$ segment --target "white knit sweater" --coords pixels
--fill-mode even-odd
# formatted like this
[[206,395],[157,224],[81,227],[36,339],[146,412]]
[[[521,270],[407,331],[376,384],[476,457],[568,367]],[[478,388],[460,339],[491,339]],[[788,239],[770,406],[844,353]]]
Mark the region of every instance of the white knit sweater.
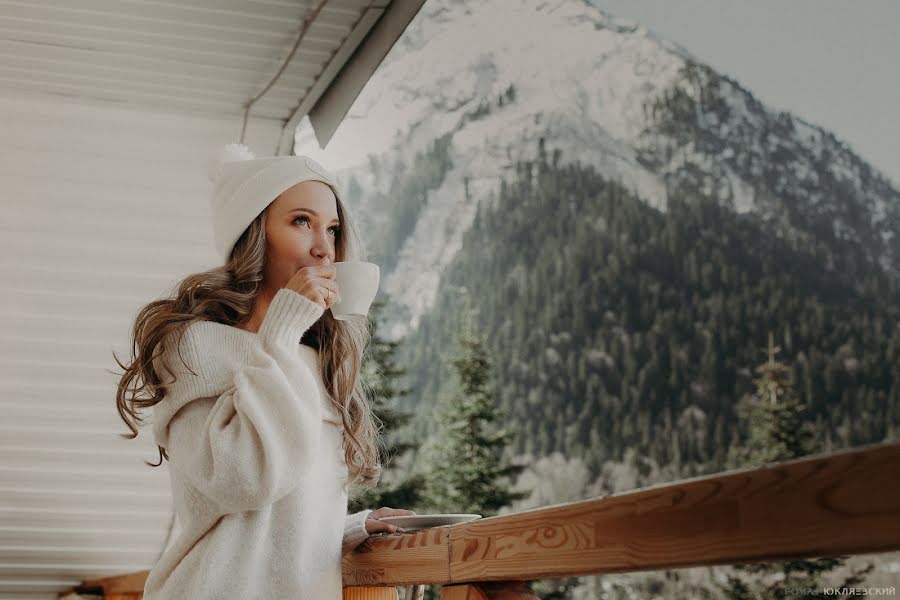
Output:
[[[174,505],[182,531],[151,571],[145,583],[143,600],[342,599],[341,557],[369,537],[364,524],[371,509],[347,516],[347,496],[341,484],[348,471],[342,453],[340,419],[329,400],[321,378],[316,350],[300,343],[302,335],[325,312],[323,308],[295,291],[284,288],[276,292],[257,334],[211,321],[194,322],[187,330],[181,344],[182,357],[196,375],[184,368],[174,348],[166,348],[168,362],[179,379],[167,389],[167,397],[153,407],[153,434],[157,443],[167,449]],[[171,383],[171,376],[158,370],[164,383]]]

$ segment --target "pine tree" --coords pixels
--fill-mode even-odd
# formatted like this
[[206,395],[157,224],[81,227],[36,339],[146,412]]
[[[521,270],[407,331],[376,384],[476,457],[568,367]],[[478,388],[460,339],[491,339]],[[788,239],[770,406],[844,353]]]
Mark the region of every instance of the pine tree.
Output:
[[767,361],[755,369],[759,376],[754,381],[757,388],[755,397],[757,401],[751,412],[750,437],[745,467],[761,466],[769,463],[786,461],[807,455],[819,450],[814,443],[814,435],[811,424],[804,422],[803,414],[804,406],[800,402],[792,384],[789,367],[775,359],[775,354],[782,349],[774,345],[773,336],[769,333],[769,347],[765,351],[768,357]]
[[[442,398],[438,403],[443,409],[437,415],[438,429],[436,440],[425,453],[425,461],[428,474],[420,514],[431,512],[444,513],[472,513],[490,516],[514,501],[528,497],[529,493],[512,491],[499,480],[511,478],[525,469],[524,465],[503,464],[502,454],[513,433],[503,430],[495,431],[496,424],[507,415],[498,409],[488,389],[491,367],[482,338],[474,333],[472,322],[475,310],[469,308],[468,297],[464,296],[464,327],[458,341],[461,353],[451,359],[463,391]],[[442,586],[425,586],[424,600],[437,600]]]
[[430,510],[453,513],[475,513],[490,517],[513,501],[525,498],[529,494],[522,492],[514,492],[502,480],[517,475],[524,469],[524,465],[506,464],[503,458],[503,451],[513,434],[505,429],[495,429],[505,414],[497,406],[488,387],[491,367],[482,337],[474,332],[472,324],[472,312],[466,308],[464,329],[458,340],[462,352],[451,359],[461,385],[461,393],[452,394],[445,399],[445,405],[437,417],[439,433],[426,460],[429,466],[425,502]]
[[[348,500],[348,513],[357,512],[366,508],[377,508],[383,506],[406,509],[419,503],[424,480],[423,475],[415,474],[403,479],[401,475],[393,472],[396,461],[415,446],[409,441],[398,441],[397,432],[411,420],[411,414],[398,411],[392,407],[396,400],[410,392],[408,388],[398,388],[395,382],[405,374],[405,370],[398,367],[393,358],[401,341],[387,341],[377,334],[377,321],[386,302],[379,301],[372,304],[370,323],[372,336],[364,357],[361,374],[376,418],[382,425],[383,435],[379,446],[380,460],[384,468],[381,482],[374,488],[360,491]],[[388,480],[399,480],[398,484],[388,485]]]
[[[744,467],[754,467],[795,459],[819,450],[811,424],[804,422],[803,413],[804,408],[794,391],[789,368],[774,357],[781,347],[775,346],[771,331],[768,338],[767,361],[757,368],[755,402],[750,411],[750,436],[748,447],[743,451]],[[751,575],[749,580],[734,574],[727,575],[727,584],[716,584],[730,600],[768,600],[774,598],[787,598],[788,588],[811,590],[805,598],[825,598],[822,575],[845,565],[845,557],[791,560],[768,563],[741,564],[733,565],[736,572]],[[853,572],[836,588],[853,587],[864,581],[865,575],[875,568],[870,562],[867,566]]]

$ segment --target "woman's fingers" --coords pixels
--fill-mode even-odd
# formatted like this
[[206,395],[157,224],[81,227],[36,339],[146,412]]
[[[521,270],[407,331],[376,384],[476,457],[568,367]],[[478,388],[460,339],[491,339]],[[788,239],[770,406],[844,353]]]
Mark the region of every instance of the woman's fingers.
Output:
[[405,529],[392,524],[386,523],[370,517],[366,521],[366,529],[370,534],[383,532],[388,533],[400,532],[401,533],[405,532]]
[[396,525],[380,521],[381,518],[397,516],[406,516],[416,514],[415,511],[403,509],[396,509],[389,507],[382,507],[369,513],[366,523],[366,528],[370,533],[383,532],[389,533],[400,532],[405,532],[405,529]]
[[388,533],[401,532],[405,532],[404,528],[395,525],[378,520],[386,517],[416,515],[415,511],[403,509],[396,509],[388,507],[382,507],[369,513],[366,522],[366,528],[369,533],[384,532]]
[[389,516],[404,516],[416,514],[415,511],[400,509],[396,509],[388,507],[382,507],[373,511],[369,515],[370,518],[376,518],[376,519]]
[[339,289],[338,285],[336,281],[324,278],[318,278],[317,281],[321,289],[329,290],[335,295],[339,295]]

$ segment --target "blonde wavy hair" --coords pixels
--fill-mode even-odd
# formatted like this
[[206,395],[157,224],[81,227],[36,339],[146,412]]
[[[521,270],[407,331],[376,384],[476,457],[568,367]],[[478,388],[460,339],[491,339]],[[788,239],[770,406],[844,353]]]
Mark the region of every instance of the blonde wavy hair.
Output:
[[[207,320],[236,327],[249,319],[261,286],[266,253],[265,218],[268,206],[247,228],[236,243],[226,264],[208,271],[189,275],[174,287],[170,297],[153,301],[139,311],[132,332],[132,361],[126,366],[112,353],[116,362],[123,370],[116,394],[116,404],[120,416],[133,433],[120,436],[131,440],[138,436],[137,424],[144,421],[140,411],[153,406],[165,398],[166,390],[153,362],[164,353],[163,340],[174,334],[177,348],[186,329],[194,322]],[[376,486],[382,471],[379,457],[385,446],[380,433],[382,424],[372,412],[367,394],[371,389],[361,376],[363,355],[371,338],[372,331],[369,319],[337,321],[327,309],[304,335],[303,340],[319,350],[319,364],[325,386],[342,421],[344,458],[348,468],[345,490],[355,483],[368,489]],[[336,237],[336,261],[365,260],[365,255],[351,219],[336,192],[338,218],[341,225]],[[165,448],[158,446],[160,457],[159,464],[144,463],[154,468],[169,458]]]

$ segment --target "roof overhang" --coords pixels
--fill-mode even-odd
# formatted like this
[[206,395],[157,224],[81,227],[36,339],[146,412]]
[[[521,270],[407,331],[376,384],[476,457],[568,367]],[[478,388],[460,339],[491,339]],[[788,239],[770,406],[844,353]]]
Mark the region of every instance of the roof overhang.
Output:
[[75,4],[53,0],[38,0],[0,4],[0,93],[36,93],[64,101],[77,100],[105,106],[131,107],[142,110],[196,114],[209,117],[234,116],[240,124],[250,101],[264,91],[248,112],[251,119],[276,119],[282,126],[281,140],[272,140],[282,154],[291,152],[295,127],[308,114],[320,145],[325,147],[360,91],[423,4],[425,0],[305,0],[293,3],[282,0],[128,0],[81,0]]
[[333,61],[319,79],[316,86],[305,96],[286,124],[279,147],[279,154],[289,153],[293,147],[293,136],[297,125],[304,116],[308,115],[320,146],[325,147],[363,88],[377,68],[424,3],[424,0],[394,0],[376,7],[369,8],[357,27],[341,48]]

